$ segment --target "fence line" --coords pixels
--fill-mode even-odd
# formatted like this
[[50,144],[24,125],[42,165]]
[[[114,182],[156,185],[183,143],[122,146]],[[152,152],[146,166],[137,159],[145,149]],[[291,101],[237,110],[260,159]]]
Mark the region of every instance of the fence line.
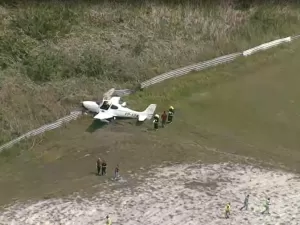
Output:
[[243,54],[243,56],[247,56],[257,52],[260,51],[266,50],[273,47],[286,42],[291,42],[291,37],[287,37],[285,38],[279,39],[266,43],[262,44],[258,46],[245,51],[241,54]]
[[166,80],[169,79],[185,75],[193,71],[200,71],[208,68],[214,66],[230,62],[240,57],[245,57],[253,54],[257,52],[266,50],[273,47],[277,46],[281,44],[290,42],[296,39],[300,38],[300,35],[295,35],[297,36],[283,38],[268,42],[247,50],[219,57],[214,59],[184,67],[185,68],[178,69],[168,72],[162,74],[145,81],[140,84],[141,89],[147,88],[148,87]]
[[[82,115],[82,111],[78,110],[74,111],[73,111],[68,115],[64,117],[59,119],[56,121],[52,123],[41,126],[41,127],[28,132],[13,140],[5,144],[0,147],[0,151],[1,153],[4,149],[12,147],[15,144],[27,138],[32,137],[57,128],[62,126],[67,123],[73,121],[71,120],[75,120]],[[115,94],[115,92],[120,94],[121,92],[124,95],[128,94],[129,91],[127,89],[123,90],[116,90],[113,88],[103,94],[105,95],[104,96],[108,98]]]
[[195,64],[178,69],[159,75],[144,82],[142,82],[140,86],[142,89],[153,85],[161,82],[168,79],[185,75],[193,71],[198,71],[214,66],[232,61],[241,55],[243,53],[234,53],[232,54],[231,54],[219,57],[212,60],[210,60],[196,64]]
[[45,125],[37,129],[30,131],[19,137],[5,144],[0,147],[0,151],[1,153],[4,149],[12,147],[15,144],[27,138],[32,137],[50,130],[60,127],[64,124],[76,119],[82,114],[81,111],[74,111],[70,113],[71,114],[62,118],[61,118],[55,122],[50,124]]
[[[260,45],[250,49],[244,51],[223,56],[210,60],[188,66],[181,68],[168,72],[162,74],[152,78],[140,84],[140,88],[142,89],[172,78],[182,76],[187,74],[193,71],[199,71],[218,65],[230,62],[242,56],[246,57],[260,51],[266,50],[284,43],[288,43],[296,39],[300,38],[300,35],[297,35],[288,37],[279,39],[266,43]],[[28,138],[62,126],[64,124],[76,119],[83,114],[81,111],[73,111],[69,115],[62,118],[53,123],[45,125],[37,129],[30,131],[19,137],[5,144],[0,147],[0,152],[7,148],[11,147],[15,144],[26,138]],[[128,89],[120,90],[116,90],[112,88],[103,95],[108,98],[114,95],[120,96],[129,95],[135,91]]]

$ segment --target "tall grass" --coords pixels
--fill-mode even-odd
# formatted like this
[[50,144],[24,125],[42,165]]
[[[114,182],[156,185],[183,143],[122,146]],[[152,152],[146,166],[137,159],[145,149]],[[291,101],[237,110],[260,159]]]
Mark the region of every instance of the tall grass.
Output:
[[54,3],[42,2],[18,3],[12,6],[3,4],[0,9],[0,47],[1,107],[0,111],[1,119],[0,144],[32,128],[54,119],[64,114],[78,102],[84,98],[98,98],[102,91],[111,88],[112,84],[121,86],[128,85],[134,85],[143,80],[175,68],[224,54],[242,50],[261,43],[285,36],[293,35],[299,32],[300,10],[294,5],[281,5],[271,4],[249,5],[235,4],[229,1],[225,4],[212,4],[201,2],[196,4],[191,1],[175,4],[169,4],[158,1],[142,1],[138,3],[131,2],[103,1],[99,3],[86,3],[82,2],[72,3],[58,1]]
[[72,9],[71,5],[67,4],[54,3],[54,4],[50,2],[49,4],[45,3],[40,4],[36,4],[22,5],[22,7],[18,8],[12,17],[10,27],[15,30],[19,31],[19,32],[39,41],[60,38],[58,37],[63,37],[71,32],[73,26],[79,23],[80,18],[77,12]]

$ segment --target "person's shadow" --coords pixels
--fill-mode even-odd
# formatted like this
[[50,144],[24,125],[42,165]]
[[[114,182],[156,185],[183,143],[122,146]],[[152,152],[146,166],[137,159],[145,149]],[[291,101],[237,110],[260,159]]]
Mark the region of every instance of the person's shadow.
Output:
[[89,174],[97,176],[99,176],[97,172],[90,172]]

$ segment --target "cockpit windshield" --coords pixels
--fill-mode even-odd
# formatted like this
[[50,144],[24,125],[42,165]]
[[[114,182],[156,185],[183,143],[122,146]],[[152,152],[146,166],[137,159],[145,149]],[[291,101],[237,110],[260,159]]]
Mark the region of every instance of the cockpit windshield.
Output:
[[104,101],[101,107],[99,108],[103,110],[108,110],[110,106],[108,102],[109,101]]
[[114,110],[118,109],[118,106],[112,104],[111,107],[111,109],[115,109]]

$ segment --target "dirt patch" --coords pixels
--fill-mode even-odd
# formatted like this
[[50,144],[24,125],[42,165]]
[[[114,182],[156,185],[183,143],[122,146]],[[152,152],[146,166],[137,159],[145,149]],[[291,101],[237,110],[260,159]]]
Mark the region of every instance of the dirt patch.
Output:
[[187,188],[194,189],[202,190],[205,189],[216,189],[218,186],[217,182],[211,181],[207,182],[203,182],[191,181],[193,182],[185,183],[185,187]]
[[[249,166],[221,164],[205,165],[192,170],[188,169],[189,165],[184,164],[159,168],[149,171],[147,179],[143,183],[135,185],[133,189],[124,188],[118,189],[112,189],[118,182],[102,184],[108,187],[106,191],[102,191],[91,198],[87,198],[78,194],[74,194],[65,198],[56,198],[47,200],[14,204],[1,211],[0,219],[3,224],[36,224],[40,223],[61,224],[97,224],[104,223],[105,217],[108,213],[116,225],[143,224],[155,225],[162,224],[179,224],[186,220],[191,225],[205,224],[210,225],[221,224],[244,224],[246,220],[248,224],[287,224],[296,225],[300,219],[298,211],[300,207],[300,197],[298,191],[300,185],[299,180],[294,179],[297,175],[280,171],[272,171]],[[209,178],[213,174],[224,177],[227,181],[232,179],[232,183],[224,182],[215,180],[215,188],[208,192],[187,188],[186,184],[193,186],[200,186],[205,189]],[[271,197],[270,215],[262,215],[263,204],[267,197]],[[250,193],[249,206],[249,211],[240,211],[246,193]],[[230,219],[226,220],[223,215],[224,207],[227,202],[231,202],[231,212]],[[176,172],[176,176],[166,178],[162,175],[174,174]]]

